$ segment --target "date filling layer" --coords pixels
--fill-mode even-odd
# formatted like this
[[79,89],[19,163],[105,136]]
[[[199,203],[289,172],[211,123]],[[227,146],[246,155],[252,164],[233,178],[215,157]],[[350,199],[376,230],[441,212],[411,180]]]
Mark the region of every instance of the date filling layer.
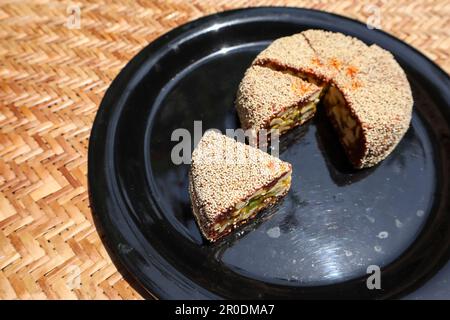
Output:
[[334,85],[330,85],[323,100],[326,113],[336,131],[337,131],[340,137],[341,144],[342,144],[350,159],[356,159],[360,156],[361,148],[361,127],[350,111],[342,94]]

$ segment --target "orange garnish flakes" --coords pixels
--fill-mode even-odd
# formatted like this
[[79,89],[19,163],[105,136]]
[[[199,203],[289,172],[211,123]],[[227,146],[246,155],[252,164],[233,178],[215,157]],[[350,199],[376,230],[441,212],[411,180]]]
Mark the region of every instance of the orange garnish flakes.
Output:
[[355,89],[359,89],[357,88],[361,87],[361,83],[357,81],[353,81],[351,85],[351,88],[355,90]]
[[299,80],[300,81],[295,81],[291,83],[291,89],[296,93],[300,95],[304,94],[309,88],[309,84]]
[[339,69],[340,68],[342,63],[336,58],[332,58],[330,59],[329,60],[329,65],[334,68],[337,69]]
[[312,63],[319,66],[322,66],[323,64],[320,60],[319,58],[315,57],[314,56],[311,60]]
[[359,70],[357,67],[353,66],[348,66],[347,69],[347,75],[348,75],[353,78],[353,76],[354,78]]

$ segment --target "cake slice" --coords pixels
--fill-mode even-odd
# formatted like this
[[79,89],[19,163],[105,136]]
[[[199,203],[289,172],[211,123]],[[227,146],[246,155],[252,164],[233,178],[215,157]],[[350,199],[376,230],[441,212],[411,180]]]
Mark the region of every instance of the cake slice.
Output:
[[291,165],[256,148],[243,144],[214,131],[207,131],[203,136],[198,145],[194,150],[192,156],[191,168],[189,174],[189,191],[194,215],[202,233],[206,239],[213,242],[232,232],[238,226],[244,224],[255,216],[262,210],[274,204],[289,191],[291,180]]
[[273,130],[277,129],[279,134],[282,134],[294,127],[302,124],[311,118],[315,113],[321,90],[321,88],[285,71],[278,71],[265,67],[256,65],[249,68],[240,84],[237,95],[236,106],[242,127],[246,130],[253,129],[257,132],[261,129],[266,129],[269,133]]

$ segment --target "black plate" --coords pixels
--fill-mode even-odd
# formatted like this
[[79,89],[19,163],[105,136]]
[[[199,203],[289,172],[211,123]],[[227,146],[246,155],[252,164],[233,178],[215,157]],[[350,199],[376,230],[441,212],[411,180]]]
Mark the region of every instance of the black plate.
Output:
[[[410,297],[450,296],[447,281],[450,272],[429,280],[448,260],[450,244],[450,134],[449,77],[433,63],[411,47],[383,32],[371,30],[359,22],[324,12],[289,8],[258,8],[225,12],[203,18],[177,28],[147,46],[123,69],[106,93],[95,120],[89,147],[89,185],[94,216],[114,257],[130,273],[144,293],[163,298],[380,298],[398,297],[413,291],[428,280],[429,292]],[[281,158],[293,164],[293,181],[291,191],[281,204],[247,227],[216,244],[210,245],[202,238],[191,212],[187,186],[188,165],[175,165],[170,161],[171,149],[178,142],[170,140],[172,131],[178,128],[193,129],[193,120],[203,120],[203,130],[239,127],[233,104],[238,84],[251,60],[274,39],[310,28],[322,28],[355,36],[369,44],[376,43],[392,52],[405,70],[412,86],[415,103],[411,127],[395,151],[379,165],[371,169],[356,172],[350,168],[326,119],[320,113],[313,121],[284,137]],[[366,284],[368,265],[381,265],[381,290],[368,290]]]

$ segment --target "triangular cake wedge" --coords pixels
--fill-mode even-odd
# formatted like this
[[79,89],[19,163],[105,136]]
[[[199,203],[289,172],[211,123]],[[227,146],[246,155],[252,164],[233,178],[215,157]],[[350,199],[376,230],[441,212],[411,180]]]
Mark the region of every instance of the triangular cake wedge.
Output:
[[242,127],[246,130],[253,129],[257,135],[260,129],[266,129],[268,133],[277,128],[279,134],[283,134],[292,128],[302,124],[311,118],[315,113],[321,90],[321,88],[298,77],[289,73],[270,69],[266,67],[256,65],[249,68],[246,72],[243,79],[240,84],[237,95],[236,106]]
[[290,187],[292,169],[290,164],[268,154],[256,148],[244,144],[214,131],[207,131],[193,152],[191,166],[189,174],[189,191],[194,215],[202,233],[206,239],[213,242],[227,235],[237,227],[245,223],[256,216],[262,210],[274,204],[286,194]]

